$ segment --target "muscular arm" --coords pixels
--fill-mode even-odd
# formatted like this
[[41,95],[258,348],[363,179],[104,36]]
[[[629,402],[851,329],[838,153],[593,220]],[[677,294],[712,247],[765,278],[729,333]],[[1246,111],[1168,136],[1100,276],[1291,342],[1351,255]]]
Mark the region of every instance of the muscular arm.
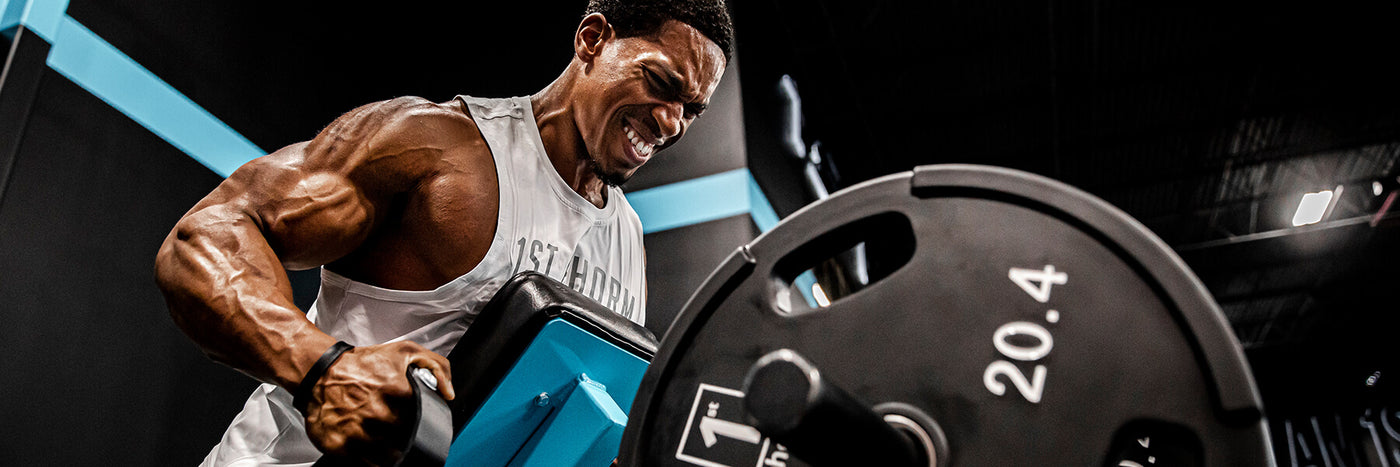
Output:
[[156,275],[176,323],[212,358],[260,379],[292,390],[312,364],[336,340],[315,328],[293,304],[290,285],[283,268],[304,269],[330,262],[354,250],[367,237],[390,197],[410,188],[433,173],[438,150],[428,115],[438,107],[420,99],[403,98],[368,105],[342,116],[309,142],[292,145],[241,167],[180,220],[157,253]]
[[[391,199],[433,179],[441,168],[445,148],[471,147],[473,141],[462,136],[477,134],[464,114],[419,99],[402,98],[364,106],[339,118],[309,142],[292,145],[244,165],[191,210],[177,224],[160,249],[156,261],[156,277],[176,323],[212,358],[259,379],[294,391],[310,367],[337,340],[316,328],[293,303],[291,287],[283,269],[306,269],[334,261],[356,250],[389,214]],[[324,451],[383,461],[384,452],[374,447],[397,418],[388,401],[412,394],[404,373],[409,363],[431,369],[442,383],[438,390],[450,400],[454,395],[446,359],[414,343],[398,342],[357,348],[345,353],[316,384],[307,412],[307,429],[313,442]]]
[[[304,169],[306,144],[296,144],[243,166],[183,217],[166,239],[157,256],[156,278],[165,294],[174,321],[212,358],[264,381],[292,390],[320,354],[336,340],[315,328],[293,304],[291,288],[283,267],[303,268],[314,264],[317,258],[328,261],[348,252],[362,241],[372,224],[373,203],[346,178],[333,172],[311,173]],[[291,216],[305,226],[309,237],[320,237],[323,241],[314,248],[303,246],[294,233],[273,228],[278,221],[285,225]]]

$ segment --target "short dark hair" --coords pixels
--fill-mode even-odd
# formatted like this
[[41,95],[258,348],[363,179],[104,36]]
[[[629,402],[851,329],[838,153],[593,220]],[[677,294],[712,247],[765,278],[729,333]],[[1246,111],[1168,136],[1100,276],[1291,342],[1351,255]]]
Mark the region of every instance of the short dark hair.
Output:
[[585,15],[601,12],[620,37],[633,37],[653,34],[668,20],[673,19],[689,25],[694,28],[721,48],[727,62],[732,55],[734,36],[732,20],[723,0],[590,0]]

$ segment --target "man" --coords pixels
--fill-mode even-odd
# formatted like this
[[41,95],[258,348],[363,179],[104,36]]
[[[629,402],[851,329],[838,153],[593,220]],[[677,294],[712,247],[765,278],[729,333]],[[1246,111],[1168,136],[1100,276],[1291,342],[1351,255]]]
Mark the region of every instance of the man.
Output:
[[[640,324],[645,316],[645,278],[640,223],[617,187],[660,150],[675,143],[705,107],[730,57],[733,30],[721,0],[592,0],[573,38],[574,59],[553,83],[529,98],[487,99],[461,97],[440,105],[412,97],[370,104],[345,114],[308,142],[294,144],[244,165],[183,217],[167,238],[157,257],[156,275],[177,324],[212,358],[263,381],[204,465],[310,465],[325,451],[383,464],[393,459],[382,441],[395,435],[395,406],[412,393],[404,369],[413,364],[431,370],[445,399],[455,397],[445,357],[480,308],[508,277],[521,270],[534,269],[569,285]],[[295,307],[285,269],[302,269],[322,266],[322,286],[315,305],[304,315]]]

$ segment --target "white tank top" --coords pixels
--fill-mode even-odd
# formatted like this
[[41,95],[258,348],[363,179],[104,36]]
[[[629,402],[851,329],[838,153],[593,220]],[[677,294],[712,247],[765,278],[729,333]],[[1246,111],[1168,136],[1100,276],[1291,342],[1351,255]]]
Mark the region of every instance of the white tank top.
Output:
[[[535,270],[566,284],[641,325],[645,317],[645,285],[641,222],[618,188],[608,188],[607,205],[600,210],[569,188],[555,170],[545,154],[528,98],[482,99],[460,96],[492,151],[499,183],[499,214],[495,235],[486,256],[473,270],[431,291],[392,290],[357,282],[322,268],[322,287],[307,317],[326,333],[357,346],[411,340],[446,356],[476,315],[506,280],[518,271]],[[276,385],[263,384],[256,390],[201,466],[311,466],[321,455],[307,438],[301,414],[291,406],[292,395]]]
[[492,152],[499,184],[499,213],[495,234],[487,254],[473,270],[431,291],[392,290],[357,282],[323,268],[321,290],[308,316],[320,329],[352,345],[362,346],[409,339],[446,356],[482,307],[511,275],[531,269],[568,285],[632,321],[643,324],[645,317],[645,276],[641,222],[618,188],[608,186],[607,203],[601,210],[570,189],[547,158],[528,97],[485,99],[460,96]]

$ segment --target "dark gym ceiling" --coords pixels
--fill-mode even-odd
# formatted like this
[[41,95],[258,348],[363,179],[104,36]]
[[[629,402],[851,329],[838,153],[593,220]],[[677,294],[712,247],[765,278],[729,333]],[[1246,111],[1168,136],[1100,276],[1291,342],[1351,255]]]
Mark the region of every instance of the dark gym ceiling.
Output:
[[[1216,295],[1258,367],[1358,360],[1348,372],[1394,360],[1375,356],[1397,321],[1393,287],[1400,279],[1400,215],[1375,216],[1400,174],[1400,87],[1392,70],[1395,42],[1392,10],[1334,3],[1050,1],[1041,2],[746,0],[734,2],[750,166],[782,214],[806,202],[796,162],[778,147],[777,79],[791,75],[804,102],[806,140],[822,142],[831,189],[928,163],[965,162],[1015,167],[1061,180],[1096,194],[1135,216],[1180,252]],[[529,94],[548,83],[569,60],[569,39],[585,2],[407,3],[360,8],[343,4],[73,0],[68,13],[267,150],[308,138],[337,115],[360,104],[408,93],[442,101],[458,93],[493,96]],[[1344,187],[1328,220],[1296,229],[1288,223],[1303,193]]]

